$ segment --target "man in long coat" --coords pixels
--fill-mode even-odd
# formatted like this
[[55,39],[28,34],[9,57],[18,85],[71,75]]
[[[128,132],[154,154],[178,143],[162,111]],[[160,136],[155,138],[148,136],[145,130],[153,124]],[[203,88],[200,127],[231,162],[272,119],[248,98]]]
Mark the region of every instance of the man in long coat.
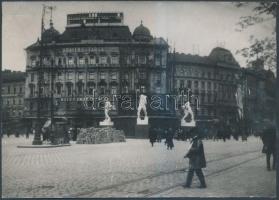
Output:
[[200,188],[206,188],[205,178],[201,169],[206,167],[206,163],[203,145],[201,138],[198,136],[194,136],[194,138],[192,139],[190,148],[188,152],[184,157],[185,158],[189,158],[189,169],[186,181],[186,183],[184,186],[184,187],[189,188],[191,185],[194,173],[195,172],[199,179],[200,183]]
[[272,169],[275,170],[276,160],[276,130],[275,126],[270,126],[270,127],[265,129],[261,137],[264,145],[263,148],[262,153],[264,153],[266,154],[266,158],[267,170],[270,171],[270,162],[271,154],[273,157],[273,162]]

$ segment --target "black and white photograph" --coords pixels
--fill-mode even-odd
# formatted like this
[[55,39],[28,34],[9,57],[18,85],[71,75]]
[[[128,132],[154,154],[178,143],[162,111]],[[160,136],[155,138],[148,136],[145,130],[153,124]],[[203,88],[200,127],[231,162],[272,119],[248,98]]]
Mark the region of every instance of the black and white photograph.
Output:
[[222,197],[276,197],[276,179],[277,175],[276,148],[278,141],[278,106],[276,36],[276,13],[278,6],[276,1],[235,2],[223,1],[3,1],[2,6],[2,58],[0,78],[1,86],[1,133],[2,169],[1,186],[2,198],[127,198]]

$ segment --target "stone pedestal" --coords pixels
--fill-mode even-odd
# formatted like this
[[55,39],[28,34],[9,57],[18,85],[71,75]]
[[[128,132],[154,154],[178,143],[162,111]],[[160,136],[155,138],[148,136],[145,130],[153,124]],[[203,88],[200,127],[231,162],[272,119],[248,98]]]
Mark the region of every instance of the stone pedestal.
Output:
[[195,127],[196,126],[196,122],[194,120],[190,122],[186,122],[185,120],[181,120],[181,126],[184,127]]
[[99,122],[99,125],[102,126],[112,126],[115,124],[113,122],[108,120],[106,120]]
[[135,128],[135,138],[148,138],[149,134],[149,125],[136,125]]
[[144,119],[138,118],[137,119],[137,125],[148,125],[148,118],[147,115]]

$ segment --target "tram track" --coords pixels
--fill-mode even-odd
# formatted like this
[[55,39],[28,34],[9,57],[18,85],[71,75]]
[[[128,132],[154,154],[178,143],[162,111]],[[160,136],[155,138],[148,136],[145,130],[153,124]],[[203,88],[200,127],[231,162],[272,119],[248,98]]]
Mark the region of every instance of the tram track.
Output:
[[[69,197],[79,197],[90,196],[91,193],[94,197],[94,194],[103,191],[114,189],[116,189],[123,186],[131,184],[135,184],[138,182],[150,179],[160,178],[158,177],[177,173],[185,173],[188,168],[186,167],[182,168],[165,172],[161,172],[159,173],[153,174],[143,177],[138,178],[107,186],[95,189],[89,191],[85,191],[83,192],[70,195]],[[223,161],[234,158],[243,156],[245,155],[259,152],[261,150],[254,150],[252,151],[248,151],[232,155],[230,154],[225,155],[220,158],[214,159],[207,161],[207,163],[214,163],[219,161]],[[218,170],[216,170],[206,175],[205,177],[209,177],[225,171],[229,170],[246,163],[257,159],[263,156],[258,156],[241,162],[237,162],[237,163]],[[162,188],[155,191],[145,193],[142,197],[150,197],[175,188],[183,185],[183,183],[180,183],[167,187]]]

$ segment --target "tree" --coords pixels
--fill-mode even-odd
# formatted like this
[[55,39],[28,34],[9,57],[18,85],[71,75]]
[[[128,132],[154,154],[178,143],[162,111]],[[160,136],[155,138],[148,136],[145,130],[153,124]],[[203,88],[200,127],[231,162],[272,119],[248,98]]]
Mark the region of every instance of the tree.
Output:
[[[255,60],[260,60],[264,61],[264,65],[268,67],[269,70],[276,71],[276,43],[275,26],[271,36],[261,39],[255,38],[252,34],[249,40],[250,46],[239,50],[235,53],[243,55],[245,57],[248,65],[252,65]],[[242,31],[252,26],[272,20],[276,21],[275,20],[276,16],[276,9],[277,3],[269,1],[267,2],[257,2],[257,5],[253,9],[253,16],[242,16],[237,24],[237,31]],[[240,2],[235,4],[237,8],[238,7],[242,7],[250,5],[248,2],[242,3]]]

